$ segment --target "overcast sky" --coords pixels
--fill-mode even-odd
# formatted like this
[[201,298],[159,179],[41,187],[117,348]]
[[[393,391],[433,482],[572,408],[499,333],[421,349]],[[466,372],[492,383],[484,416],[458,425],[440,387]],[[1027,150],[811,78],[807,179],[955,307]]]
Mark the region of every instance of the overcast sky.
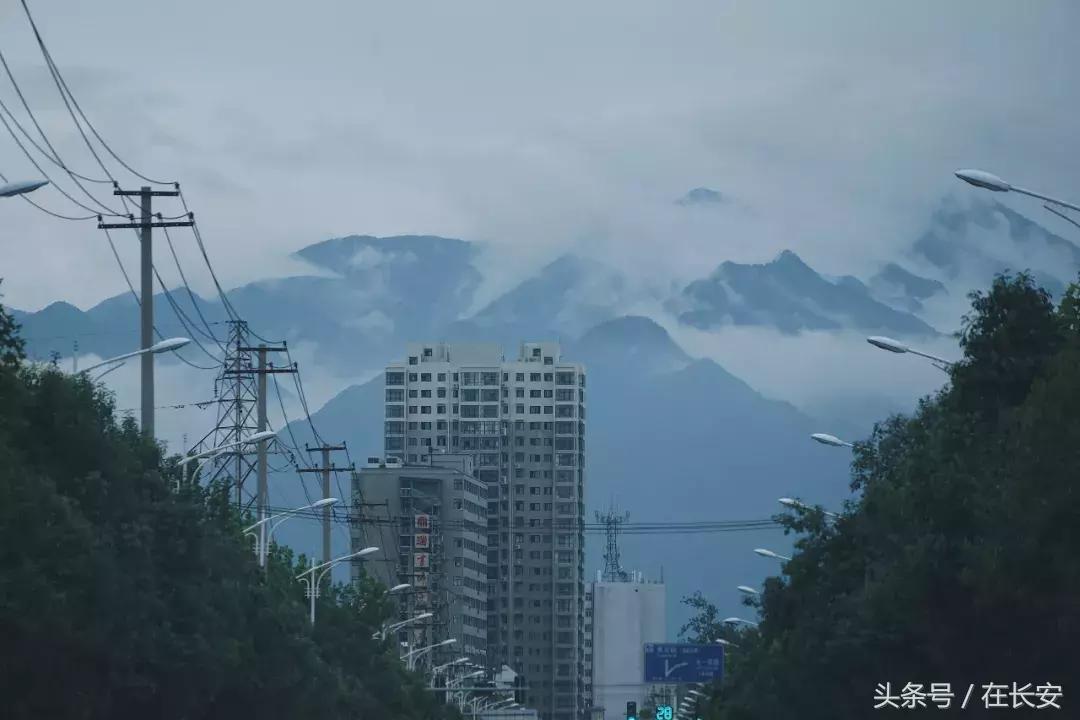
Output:
[[[1074,1],[762,2],[445,2],[406,3],[98,0],[92,3],[31,3],[52,53],[87,113],[121,156],[150,177],[181,180],[227,286],[294,270],[286,254],[314,241],[352,233],[431,233],[484,241],[498,250],[483,261],[507,284],[531,264],[571,247],[611,257],[630,270],[684,279],[724,259],[761,261],[790,246],[824,273],[867,272],[909,241],[942,193],[965,192],[949,174],[957,167],[985,166],[1015,182],[1066,197],[1080,198],[1080,160],[1075,152],[1080,5]],[[6,303],[31,310],[61,298],[86,307],[124,288],[104,239],[91,223],[66,223],[8,199],[0,216],[0,264]],[[16,0],[0,0],[0,46],[67,164],[86,174],[100,177],[52,88]],[[674,210],[671,201],[695,185],[713,187],[731,198],[735,211],[704,225]],[[18,179],[38,176],[10,139],[0,131],[0,172]],[[61,212],[83,214],[57,194],[42,190],[35,198]],[[24,120],[9,82],[0,77],[0,97]],[[134,267],[134,238],[120,237],[124,259]]]

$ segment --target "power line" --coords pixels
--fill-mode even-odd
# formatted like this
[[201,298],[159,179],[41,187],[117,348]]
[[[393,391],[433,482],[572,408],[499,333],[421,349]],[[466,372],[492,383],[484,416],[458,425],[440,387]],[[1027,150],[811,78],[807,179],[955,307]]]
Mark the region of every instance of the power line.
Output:
[[[9,134],[23,153],[39,173],[59,192],[70,201],[82,209],[100,216],[101,211],[86,205],[73,197],[58,184],[41,166],[12,129],[4,113],[0,112],[0,120]],[[105,214],[113,216],[120,216],[115,212],[102,205],[109,211]],[[88,192],[84,188],[83,192],[92,197]],[[2,54],[0,54],[0,61],[4,60]]]
[[[112,239],[108,229],[104,229],[111,249],[131,294],[135,301],[137,306],[141,307],[141,301],[133,286],[116,249],[115,243]],[[186,364],[194,368],[204,370],[211,370],[217,368],[202,366],[194,363],[181,356],[178,350],[172,350],[173,355]],[[163,340],[164,337],[155,324],[154,331],[159,340]]]
[[[207,331],[203,334],[216,343],[221,351],[224,353],[225,349],[222,343],[214,334],[209,322],[208,323],[200,308],[197,299],[190,286],[180,263],[167,228],[163,228],[165,237],[179,275],[187,292],[192,305]],[[161,219],[160,212],[157,216]]]
[[71,92],[59,69],[54,62],[47,48],[27,5],[26,0],[22,0],[21,4],[33,31],[40,49],[53,74],[54,78],[71,99],[72,103],[83,121],[105,150],[123,167],[137,177],[151,184],[166,185],[171,183],[151,179],[133,169],[117,155],[99,133],[83,111],[77,100]]

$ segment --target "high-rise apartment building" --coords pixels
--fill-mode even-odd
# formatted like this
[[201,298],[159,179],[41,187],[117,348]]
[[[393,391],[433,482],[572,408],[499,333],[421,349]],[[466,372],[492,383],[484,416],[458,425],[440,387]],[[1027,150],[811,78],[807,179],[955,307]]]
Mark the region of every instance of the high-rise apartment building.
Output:
[[464,655],[479,663],[485,661],[487,649],[487,512],[486,489],[474,476],[471,455],[425,454],[417,463],[404,466],[374,458],[353,476],[353,494],[364,520],[351,528],[354,551],[371,544],[384,549],[381,560],[367,560],[364,570],[389,587],[406,582],[412,587],[396,596],[400,620],[431,612],[428,620],[410,624],[397,632],[397,639],[415,650],[453,637],[457,643],[422,657],[428,667]]
[[411,344],[405,362],[386,367],[385,455],[399,458],[406,467],[432,452],[469,453],[474,459],[474,475],[485,487],[487,506],[487,654],[490,667],[510,666],[523,677],[528,689],[528,705],[538,709],[543,720],[579,720],[585,708],[584,655],[584,487],[586,392],[584,367],[562,361],[558,343],[522,343],[517,359],[507,362],[499,346],[484,344]]

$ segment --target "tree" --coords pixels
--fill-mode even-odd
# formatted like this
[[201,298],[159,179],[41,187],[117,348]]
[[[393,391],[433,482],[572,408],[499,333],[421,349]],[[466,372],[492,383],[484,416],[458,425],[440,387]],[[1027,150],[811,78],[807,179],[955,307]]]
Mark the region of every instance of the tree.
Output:
[[168,718],[355,718],[387,713],[403,719],[442,718],[450,714],[412,673],[406,672],[388,644],[371,640],[372,631],[390,612],[384,603],[363,604],[382,590],[368,580],[357,587],[333,586],[320,601],[320,622],[312,628],[290,551],[276,547],[264,572],[253,562],[251,549],[241,530],[245,521],[230,502],[230,487],[185,484],[176,458],[165,458],[159,445],[145,440],[131,417],[117,424],[112,397],[83,377],[67,377],[54,368],[26,366],[11,317],[0,307],[0,580],[0,635],[5,641],[0,660],[0,690],[8,718]]
[[709,707],[710,718],[861,718],[871,714],[876,684],[890,681],[897,693],[907,683],[949,682],[963,693],[970,683],[1009,682],[1066,685],[1080,674],[1075,648],[1080,637],[1080,496],[1075,489],[1080,467],[1080,329],[1076,311],[1080,289],[1073,284],[1057,308],[1026,274],[998,277],[987,293],[975,293],[960,338],[965,357],[952,368],[950,386],[921,403],[912,416],[895,416],[878,424],[868,441],[855,445],[852,488],[856,494],[833,523],[815,509],[781,517],[789,532],[799,533],[793,560],[785,565],[785,578],[769,578],[761,598],[761,622],[741,663],[732,664],[723,693]]

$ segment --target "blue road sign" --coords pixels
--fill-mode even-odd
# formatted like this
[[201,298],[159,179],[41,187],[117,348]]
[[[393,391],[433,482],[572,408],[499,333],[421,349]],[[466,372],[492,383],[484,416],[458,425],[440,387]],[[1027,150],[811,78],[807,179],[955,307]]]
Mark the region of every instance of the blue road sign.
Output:
[[722,678],[724,662],[724,647],[717,644],[705,645],[670,643],[657,643],[644,645],[644,681],[650,683],[678,683],[707,682]]

